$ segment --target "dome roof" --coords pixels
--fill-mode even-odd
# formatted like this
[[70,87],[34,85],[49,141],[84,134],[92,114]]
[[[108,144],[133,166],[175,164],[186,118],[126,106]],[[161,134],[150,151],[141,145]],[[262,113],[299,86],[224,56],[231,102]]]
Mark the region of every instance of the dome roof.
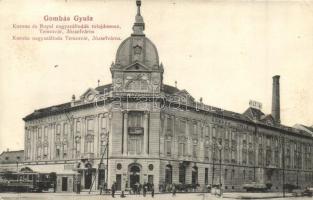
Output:
[[120,45],[117,51],[115,64],[121,66],[121,67],[125,67],[137,62],[141,63],[147,67],[152,68],[158,68],[159,64],[159,59],[157,49],[155,45],[148,38],[143,35],[132,35],[123,41]]

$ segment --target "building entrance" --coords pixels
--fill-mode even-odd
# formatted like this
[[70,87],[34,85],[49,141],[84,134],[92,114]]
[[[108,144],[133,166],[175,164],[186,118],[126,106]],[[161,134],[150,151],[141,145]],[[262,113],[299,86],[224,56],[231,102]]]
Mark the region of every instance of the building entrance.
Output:
[[139,184],[140,182],[140,170],[139,166],[135,165],[134,165],[130,167],[130,178],[129,176],[130,183],[130,187],[133,188],[137,185],[135,184]]
[[62,177],[62,191],[67,191],[67,187],[68,185],[67,186],[68,178],[66,177]]
[[92,170],[91,169],[87,169],[86,171],[85,169],[85,178],[84,176],[85,180],[85,189],[90,189],[92,181]]

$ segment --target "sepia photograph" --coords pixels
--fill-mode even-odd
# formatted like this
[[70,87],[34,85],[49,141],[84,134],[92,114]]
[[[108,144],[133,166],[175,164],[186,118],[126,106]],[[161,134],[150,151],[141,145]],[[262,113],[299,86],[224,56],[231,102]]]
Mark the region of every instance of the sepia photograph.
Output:
[[0,200],[13,200],[42,199],[46,200],[99,199],[193,199],[198,200],[233,199],[312,199],[313,187],[313,1],[309,0],[159,0],[50,0],[46,1],[30,0],[0,0]]

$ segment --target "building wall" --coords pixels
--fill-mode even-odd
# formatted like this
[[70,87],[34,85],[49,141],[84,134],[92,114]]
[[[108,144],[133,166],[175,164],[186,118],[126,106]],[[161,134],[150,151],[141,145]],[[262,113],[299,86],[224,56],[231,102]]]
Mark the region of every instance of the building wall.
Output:
[[[300,136],[287,134],[282,130],[276,130],[270,127],[256,126],[235,120],[231,120],[218,116],[210,115],[195,111],[179,111],[166,108],[160,111],[153,108],[152,103],[142,102],[123,104],[118,109],[98,108],[85,108],[71,113],[52,116],[26,122],[25,137],[25,161],[30,164],[43,163],[65,163],[73,160],[74,164],[82,159],[92,161],[92,167],[97,169],[101,156],[101,142],[109,130],[109,187],[116,179],[116,174],[122,174],[122,190],[126,187],[126,180],[129,184],[129,166],[133,163],[138,163],[141,167],[141,183],[146,182],[149,175],[153,175],[156,191],[159,184],[164,183],[165,179],[165,169],[169,162],[173,169],[172,182],[179,184],[179,165],[186,162],[185,184],[192,184],[192,168],[197,165],[199,190],[205,190],[205,180],[209,184],[219,184],[220,175],[224,190],[237,191],[243,190],[243,185],[247,183],[273,183],[272,190],[281,190],[283,167],[285,171],[285,183],[297,184],[303,187],[313,182],[312,162],[313,146],[313,140]],[[125,135],[128,131],[127,112],[142,110],[145,116],[143,124],[147,140],[147,151],[134,155],[129,155],[129,147],[125,145],[129,138]],[[56,144],[68,144],[66,155],[64,149],[60,148],[60,157],[56,156]],[[60,128],[60,143],[57,142],[57,125],[63,127],[67,122],[69,131]],[[220,141],[222,145],[221,156],[221,172],[218,145]],[[89,131],[88,120],[94,120],[94,128]],[[44,157],[44,146],[48,146],[48,154]],[[90,140],[94,142],[92,148],[86,143]],[[149,171],[148,164],[153,164],[153,170]],[[283,152],[285,156],[285,168],[282,161]],[[79,142],[75,142],[76,135],[80,137]],[[117,163],[122,165],[122,169],[117,169]],[[97,189],[97,180],[92,188]],[[209,170],[205,179],[205,168]],[[67,142],[64,142],[64,137],[67,133]],[[42,136],[38,137],[41,128]],[[45,137],[45,127],[47,127],[47,133]],[[41,153],[37,150],[41,146]],[[106,125],[101,125],[104,120]],[[79,120],[80,126],[76,126]],[[88,138],[91,134],[94,137]],[[105,116],[105,120],[100,119]],[[296,158],[298,154],[302,155]]]

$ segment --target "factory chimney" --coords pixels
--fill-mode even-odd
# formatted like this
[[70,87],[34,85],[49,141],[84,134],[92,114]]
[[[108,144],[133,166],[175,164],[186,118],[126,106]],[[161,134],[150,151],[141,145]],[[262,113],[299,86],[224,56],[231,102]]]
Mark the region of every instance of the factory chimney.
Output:
[[280,87],[279,82],[280,76],[278,75],[274,75],[276,76],[273,76],[272,100],[272,116],[274,119],[276,123],[280,123]]

